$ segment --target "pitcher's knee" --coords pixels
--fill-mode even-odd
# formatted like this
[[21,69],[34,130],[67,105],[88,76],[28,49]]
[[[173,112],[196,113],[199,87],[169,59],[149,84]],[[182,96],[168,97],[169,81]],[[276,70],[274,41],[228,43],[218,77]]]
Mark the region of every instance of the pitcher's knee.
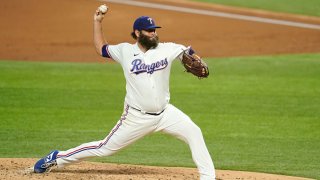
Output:
[[199,126],[198,128],[198,126],[194,124],[195,125],[193,125],[188,128],[188,133],[189,131],[188,135],[187,133],[188,139],[197,139],[202,138],[202,132],[200,128]]
[[202,135],[202,131],[201,131],[200,127],[195,124],[194,125],[192,128],[192,131],[196,134]]
[[97,152],[99,152],[97,155],[101,157],[106,156],[110,156],[116,153],[118,151],[112,150],[110,149],[105,146],[101,146],[103,147],[99,148]]

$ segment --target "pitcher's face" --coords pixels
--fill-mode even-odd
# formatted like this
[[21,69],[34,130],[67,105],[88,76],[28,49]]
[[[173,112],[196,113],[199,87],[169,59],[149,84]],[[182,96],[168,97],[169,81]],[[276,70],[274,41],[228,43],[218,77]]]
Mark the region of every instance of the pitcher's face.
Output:
[[159,38],[156,32],[156,29],[151,29],[147,30],[141,30],[139,34],[138,39],[137,39],[140,44],[147,49],[157,48],[155,47],[157,47],[159,42]]

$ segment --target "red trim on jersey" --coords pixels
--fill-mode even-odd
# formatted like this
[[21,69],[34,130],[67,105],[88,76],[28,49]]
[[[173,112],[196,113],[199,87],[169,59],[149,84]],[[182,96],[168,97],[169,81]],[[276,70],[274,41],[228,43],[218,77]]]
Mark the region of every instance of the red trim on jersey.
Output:
[[57,158],[68,157],[86,150],[97,149],[98,149],[107,144],[110,139],[119,128],[122,124],[122,122],[127,118],[125,117],[129,114],[128,113],[129,106],[127,105],[125,109],[125,113],[122,116],[119,123],[116,126],[111,132],[105,139],[103,142],[99,143],[100,144],[95,146],[93,145],[94,146],[89,146],[83,147],[79,149],[77,149],[69,153],[62,155],[64,154],[60,155],[57,155]]

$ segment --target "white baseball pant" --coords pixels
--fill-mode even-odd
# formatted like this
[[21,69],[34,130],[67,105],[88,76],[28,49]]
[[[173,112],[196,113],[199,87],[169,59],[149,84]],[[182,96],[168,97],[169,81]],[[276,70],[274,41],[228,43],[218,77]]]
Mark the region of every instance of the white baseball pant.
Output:
[[57,162],[58,168],[63,167],[69,164],[78,162],[87,158],[96,157],[109,156],[117,152],[121,149],[131,144],[148,134],[160,131],[178,138],[188,144],[191,150],[192,157],[199,171],[201,180],[215,179],[215,172],[213,162],[205,144],[201,130],[188,116],[169,103],[164,112],[157,116],[145,114],[134,109],[127,105],[125,105],[124,112],[121,117],[121,118],[106,138],[102,140],[83,144],[77,147],[64,151],[60,151],[57,157]]

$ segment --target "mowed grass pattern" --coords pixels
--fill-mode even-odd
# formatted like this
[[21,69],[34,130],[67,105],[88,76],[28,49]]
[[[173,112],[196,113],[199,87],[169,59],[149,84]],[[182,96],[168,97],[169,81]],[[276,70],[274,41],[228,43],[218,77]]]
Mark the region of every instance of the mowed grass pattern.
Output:
[[[185,112],[200,126],[217,169],[228,169],[265,172],[319,178],[320,156],[320,69],[319,54],[241,58],[207,59],[211,74],[208,79],[199,80],[195,77],[186,73],[179,62],[175,62],[172,69],[171,78],[171,103]],[[113,127],[121,116],[125,91],[125,83],[120,65],[113,63],[63,63],[0,61],[0,140],[3,144],[0,148],[0,157],[41,157],[53,149],[65,150],[86,142],[103,139]],[[185,166],[194,167],[189,149],[186,144],[167,135],[156,133],[146,137],[113,156],[93,159],[97,161],[123,163],[169,166]]]
[[320,16],[320,1],[318,0],[264,0],[228,0],[229,1],[221,0],[192,0],[195,1],[199,1],[211,3],[221,4],[231,6],[235,6],[254,9],[258,9],[277,12],[286,13],[297,14],[311,16]]

